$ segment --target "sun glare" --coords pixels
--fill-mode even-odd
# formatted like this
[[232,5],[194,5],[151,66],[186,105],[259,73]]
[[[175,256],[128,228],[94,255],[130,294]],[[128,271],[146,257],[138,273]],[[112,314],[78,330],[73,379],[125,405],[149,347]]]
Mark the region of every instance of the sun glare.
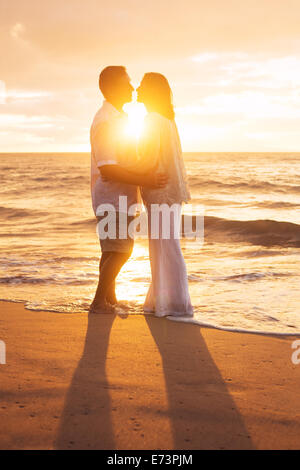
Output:
[[138,139],[142,131],[144,123],[144,119],[146,115],[146,110],[143,104],[134,102],[133,103],[129,103],[124,106],[124,110],[128,115],[128,124],[126,128],[126,135],[132,138]]

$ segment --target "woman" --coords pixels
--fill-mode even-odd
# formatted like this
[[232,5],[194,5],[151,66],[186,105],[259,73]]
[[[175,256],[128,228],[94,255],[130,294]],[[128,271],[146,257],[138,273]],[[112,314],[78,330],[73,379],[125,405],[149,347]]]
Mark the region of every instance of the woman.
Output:
[[[144,170],[147,169],[168,174],[168,183],[164,188],[158,189],[142,188],[142,197],[148,213],[149,239],[149,253],[151,266],[152,280],[144,305],[144,310],[154,312],[156,316],[174,316],[193,315],[193,311],[188,290],[188,282],[185,262],[181,250],[179,238],[180,234],[181,206],[190,199],[181,148],[180,140],[174,118],[174,111],[172,103],[172,93],[168,81],[163,75],[156,73],[146,73],[137,91],[137,100],[144,104],[148,112],[145,122],[145,130],[140,140],[138,150],[140,161]],[[166,204],[163,214],[158,210],[157,205]],[[173,211],[168,210],[172,205]],[[167,220],[170,213],[170,222]],[[165,227],[162,219],[165,218]]]

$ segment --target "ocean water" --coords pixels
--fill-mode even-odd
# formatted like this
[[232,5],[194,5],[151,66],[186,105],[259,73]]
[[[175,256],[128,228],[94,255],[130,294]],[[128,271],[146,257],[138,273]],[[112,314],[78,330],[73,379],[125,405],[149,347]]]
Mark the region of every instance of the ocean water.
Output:
[[[190,182],[193,205],[204,207],[204,242],[191,239],[182,239],[181,243],[188,270],[190,291],[195,314],[193,319],[178,319],[231,330],[300,335],[300,153],[195,153],[184,155]],[[66,313],[87,311],[97,284],[100,248],[96,233],[96,225],[91,206],[89,181],[90,177],[90,154],[0,154],[1,187],[0,220],[0,299],[25,302],[28,309]],[[143,301],[150,281],[150,270],[146,240],[136,240],[132,257],[121,271],[117,285],[117,297],[128,305],[118,310],[119,315],[141,314]]]

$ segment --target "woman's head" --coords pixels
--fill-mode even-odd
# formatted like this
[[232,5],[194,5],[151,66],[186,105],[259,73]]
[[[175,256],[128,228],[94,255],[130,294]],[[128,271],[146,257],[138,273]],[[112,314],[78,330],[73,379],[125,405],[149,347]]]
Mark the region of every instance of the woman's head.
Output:
[[143,78],[140,85],[137,90],[137,100],[145,105],[148,110],[157,112],[169,119],[174,119],[174,113],[172,96],[172,92],[169,84],[165,76],[161,74],[152,72],[150,73],[146,73]]

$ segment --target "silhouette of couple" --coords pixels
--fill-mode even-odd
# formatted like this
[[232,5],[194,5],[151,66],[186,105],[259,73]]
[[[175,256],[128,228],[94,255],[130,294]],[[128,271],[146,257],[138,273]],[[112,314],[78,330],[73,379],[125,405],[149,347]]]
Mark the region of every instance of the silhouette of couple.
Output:
[[[121,66],[108,66],[100,73],[99,87],[105,99],[102,106],[95,115],[90,131],[91,149],[91,188],[93,208],[98,221],[98,226],[104,227],[108,220],[113,220],[116,229],[112,235],[105,231],[98,230],[102,254],[99,269],[99,280],[94,299],[90,307],[90,313],[113,313],[117,302],[115,291],[115,280],[120,270],[131,255],[134,241],[128,230],[129,224],[135,217],[135,213],[129,212],[129,208],[138,206],[139,201],[139,187],[148,218],[149,236],[149,253],[152,279],[144,304],[144,311],[151,312],[156,316],[193,316],[193,311],[188,289],[187,272],[179,241],[179,232],[182,204],[190,199],[179,136],[174,118],[171,89],[166,78],[158,73],[146,73],[137,89],[137,100],[145,105],[147,113],[143,132],[136,146],[128,144],[122,131],[127,118],[122,109],[124,105],[132,100],[133,87],[125,68]],[[169,237],[163,235],[163,224],[164,210],[169,217]],[[128,211],[120,203],[120,198],[126,196]],[[154,232],[159,235],[153,237]]]
[[[119,364],[119,354],[111,355],[111,367],[106,361],[114,315],[100,315],[107,312],[112,313],[117,302],[114,286],[115,278],[131,253],[133,242],[131,237],[100,237],[101,250],[99,284],[89,312],[99,315],[89,315],[87,332],[82,356],[75,371],[67,394],[54,448],[101,449],[132,448],[134,443],[137,449],[154,448],[195,449],[252,448],[252,443],[242,418],[213,359],[199,328],[181,323],[178,335],[178,323],[158,321],[151,315],[146,315],[145,322],[155,343],[150,360],[144,360],[149,351],[143,352],[135,335],[146,334],[143,324],[135,326],[135,333],[131,339],[134,345],[128,362],[127,355],[122,352],[123,363]],[[153,312],[155,316],[192,314],[185,265],[180,248],[179,239],[175,237],[163,238],[162,234],[156,238],[151,238],[151,226],[155,223],[161,230],[161,219],[156,217],[151,205],[174,206],[178,208],[169,224],[176,226],[182,203],[189,198],[179,139],[175,123],[170,86],[164,76],[154,73],[146,74],[138,89],[138,100],[144,103],[148,112],[144,132],[139,141],[136,154],[132,147],[129,151],[119,134],[125,117],[122,111],[123,105],[131,100],[133,88],[124,67],[108,67],[100,73],[100,88],[105,98],[104,104],[96,114],[91,130],[92,164],[91,168],[92,198],[95,213],[100,220],[107,216],[98,209],[104,206],[116,215],[117,234],[127,228],[129,217],[123,217],[119,201],[119,196],[127,196],[128,206],[137,203],[139,186],[149,220],[149,249],[152,277],[144,308]],[[158,350],[162,360],[163,384],[142,387],[136,374],[153,379],[152,361]],[[133,416],[140,416],[142,423],[141,434],[127,424]],[[170,434],[166,433],[166,428],[160,429],[162,414],[170,424]],[[117,401],[119,405],[113,407],[113,390],[122,392]],[[119,343],[127,348],[128,339],[122,335],[117,336]],[[161,404],[161,394],[166,391],[167,410]],[[136,388],[142,399],[132,400],[132,391]],[[113,423],[112,413],[118,416],[117,425]],[[126,376],[126,381],[120,376],[118,366]]]

